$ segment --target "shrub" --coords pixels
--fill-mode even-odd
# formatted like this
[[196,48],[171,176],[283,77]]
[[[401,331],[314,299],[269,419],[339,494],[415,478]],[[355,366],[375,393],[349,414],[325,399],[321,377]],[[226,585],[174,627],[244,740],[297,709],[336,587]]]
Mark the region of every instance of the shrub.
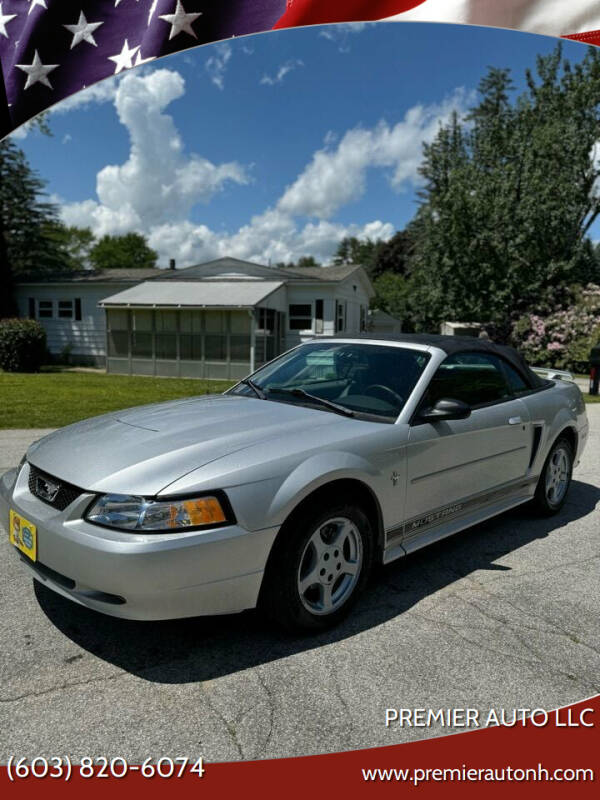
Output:
[[558,310],[544,316],[537,314],[527,314],[518,319],[512,327],[512,341],[521,351],[530,364],[538,366],[546,366],[578,372],[588,372],[590,349],[600,342],[600,287],[590,284],[581,291],[576,301],[569,308]]
[[37,372],[46,359],[46,337],[45,330],[38,321],[27,319],[5,319],[0,321],[0,368],[7,372]]

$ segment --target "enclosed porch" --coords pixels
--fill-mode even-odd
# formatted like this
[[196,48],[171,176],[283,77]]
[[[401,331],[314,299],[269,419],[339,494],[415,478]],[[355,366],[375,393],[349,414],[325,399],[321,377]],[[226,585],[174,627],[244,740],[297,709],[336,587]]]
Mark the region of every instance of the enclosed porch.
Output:
[[[281,284],[250,283],[229,285],[223,282],[207,284],[182,283],[177,305],[173,303],[173,282],[167,284],[157,282],[137,286],[101,301],[107,316],[107,373],[231,380],[242,378],[283,351],[285,315],[273,300]],[[228,298],[241,304],[227,307]],[[164,288],[169,290],[166,298]]]

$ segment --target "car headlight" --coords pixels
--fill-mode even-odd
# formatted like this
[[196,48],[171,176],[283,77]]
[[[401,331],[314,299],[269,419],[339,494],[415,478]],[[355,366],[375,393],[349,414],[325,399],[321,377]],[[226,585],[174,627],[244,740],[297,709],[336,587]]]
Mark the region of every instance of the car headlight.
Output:
[[101,496],[94,501],[85,514],[85,520],[99,525],[126,530],[164,532],[170,532],[223,525],[232,522],[232,515],[225,497],[214,494],[188,499],[155,500],[137,496],[107,494]]

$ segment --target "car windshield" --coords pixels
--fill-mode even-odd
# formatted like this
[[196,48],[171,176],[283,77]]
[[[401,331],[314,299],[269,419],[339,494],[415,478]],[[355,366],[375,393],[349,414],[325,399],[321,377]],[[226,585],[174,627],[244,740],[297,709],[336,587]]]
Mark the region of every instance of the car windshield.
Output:
[[270,401],[287,402],[321,408],[336,413],[388,422],[396,419],[414,388],[430,356],[423,351],[388,345],[328,341],[309,343],[289,352],[255,372],[249,382],[240,383],[227,393],[261,398]]

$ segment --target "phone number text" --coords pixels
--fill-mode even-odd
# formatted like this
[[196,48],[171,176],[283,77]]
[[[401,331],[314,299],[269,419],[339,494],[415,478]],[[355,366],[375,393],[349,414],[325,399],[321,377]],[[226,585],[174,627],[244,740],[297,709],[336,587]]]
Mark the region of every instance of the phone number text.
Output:
[[175,757],[148,758],[140,764],[132,764],[124,757],[85,757],[75,761],[68,756],[37,757],[30,760],[11,756],[8,761],[7,767],[8,777],[11,782],[28,778],[41,779],[51,779],[69,781],[73,775],[84,779],[123,778],[130,774],[138,774],[147,779],[155,778],[162,779],[179,779],[188,774],[202,779],[205,771],[203,758],[192,759],[184,757]]

